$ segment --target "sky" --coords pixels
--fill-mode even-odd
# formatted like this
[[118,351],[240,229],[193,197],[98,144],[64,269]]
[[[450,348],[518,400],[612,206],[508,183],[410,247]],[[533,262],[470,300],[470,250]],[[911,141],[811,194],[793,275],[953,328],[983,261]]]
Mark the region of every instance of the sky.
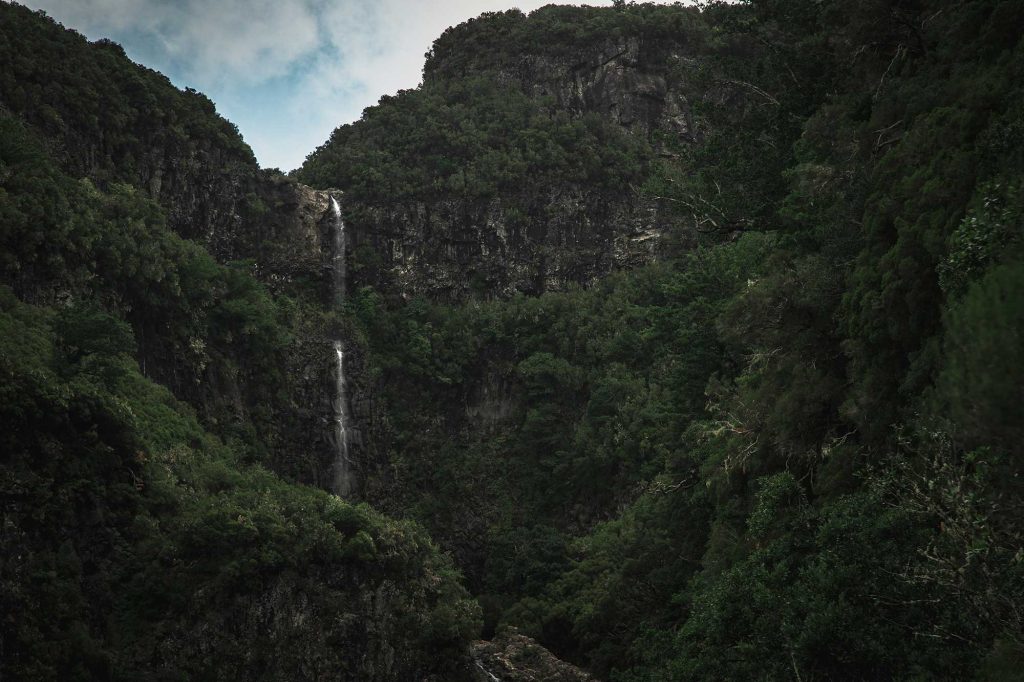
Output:
[[[365,107],[375,104],[381,96],[419,85],[425,53],[444,29],[485,12],[517,8],[529,12],[553,0],[18,0],[34,9],[44,9],[51,17],[93,39],[108,38],[120,43],[133,60],[166,74],[179,88],[192,87],[211,97],[221,114],[237,125],[262,166],[290,170],[300,166],[307,154],[326,141],[335,126],[357,120]],[[578,4],[611,5],[611,0],[594,0]]]

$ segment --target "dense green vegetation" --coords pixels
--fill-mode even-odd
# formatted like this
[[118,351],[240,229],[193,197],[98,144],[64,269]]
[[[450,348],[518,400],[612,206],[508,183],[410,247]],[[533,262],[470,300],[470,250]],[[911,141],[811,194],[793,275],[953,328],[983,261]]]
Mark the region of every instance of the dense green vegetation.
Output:
[[[1024,206],[1021,201],[1024,46],[1020,45],[1021,5],[1013,2],[859,3],[776,1],[691,9],[623,5],[615,9],[546,8],[526,17],[516,11],[486,16],[445,33],[429,56],[423,89],[386,100],[312,156],[299,177],[364,194],[363,178],[401,176],[406,196],[428,197],[445,175],[413,153],[401,158],[416,168],[394,168],[395,142],[500,114],[467,109],[435,128],[429,115],[402,129],[404,109],[435,95],[441,111],[452,94],[520,68],[535,54],[558,57],[625,36],[686,41],[700,57],[689,88],[731,87],[726,94],[694,103],[702,144],[657,138],[660,158],[638,147],[643,191],[677,210],[679,228],[702,232],[704,246],[660,265],[612,277],[588,290],[451,306],[418,299],[404,304],[366,287],[350,304],[386,395],[395,435],[389,449],[396,484],[377,502],[421,520],[458,561],[484,608],[487,628],[515,624],[558,653],[609,679],[1010,679],[1024,655],[1021,462]],[[508,149],[486,137],[457,168],[501,192],[483,161]],[[533,130],[512,130],[516,150],[529,150]],[[443,189],[471,199],[473,182]],[[368,133],[386,119],[389,135]],[[326,160],[346,157],[346,171]]]
[[353,201],[375,203],[413,198],[423,200],[446,196],[471,199],[499,194],[505,198],[535,194],[553,185],[577,184],[613,192],[642,180],[652,155],[648,145],[595,113],[574,117],[558,108],[552,96],[534,97],[508,76],[524,55],[538,55],[548,59],[578,59],[581,51],[612,41],[632,37],[685,45],[688,52],[702,50],[707,37],[694,10],[650,5],[635,6],[628,12],[596,12],[591,9],[551,5],[527,17],[518,10],[487,14],[446,31],[435,43],[424,67],[424,85],[382,98],[377,106],[368,108],[358,122],[336,128],[330,139],[308,157],[295,176],[313,186],[343,186]]
[[[345,310],[327,310],[310,281],[268,290],[249,261],[220,262],[190,236],[204,207],[176,203],[193,184],[235,166],[253,172],[251,154],[209,101],[129,62],[115,44],[93,44],[16,5],[0,5],[0,594],[0,674],[16,679],[465,679],[467,640],[511,625],[608,681],[736,679],[1014,679],[1024,661],[1024,392],[1024,6],[1012,0],[762,1],[691,8],[629,4],[490,14],[445,32],[427,58],[424,86],[384,99],[358,122],[338,129],[296,175],[305,183],[346,190],[351,211],[406,202],[498,200],[523,223],[543,216],[541,194],[565,186],[659,202],[683,248],[665,248],[661,262],[558,293],[442,303],[366,284],[379,255],[364,241],[354,255]],[[369,504],[355,505],[280,477],[310,464],[276,457],[287,419],[304,409],[291,387],[305,343],[328,327],[345,331],[382,419],[367,451],[382,459],[362,468]],[[692,107],[694,134],[682,140],[659,130],[642,139],[597,112],[563,111],[554,97],[526,87],[537,59],[572,61],[633,38],[642,44],[643,65],[682,89]],[[170,194],[155,187],[150,147],[170,150],[160,163],[184,169]],[[253,236],[266,207],[255,193],[242,219]]]
[[435,42],[427,57],[424,69],[426,80],[456,78],[475,72],[510,69],[525,54],[577,61],[591,48],[633,39],[656,43],[663,41],[686,46],[687,51],[698,51],[708,41],[708,33],[695,8],[634,3],[625,11],[595,11],[591,8],[572,6],[548,5],[526,16],[519,10],[488,13],[446,30]]
[[58,161],[69,166],[75,176],[88,174],[98,179],[136,183],[148,181],[156,168],[152,162],[142,157],[141,150],[172,156],[194,153],[218,157],[218,164],[254,164],[254,156],[231,123],[215,115],[214,104],[204,95],[193,90],[179,91],[165,76],[131,62],[119,45],[105,39],[91,44],[75,31],[57,30],[42,12],[34,13],[16,4],[3,7],[4,32],[0,32],[0,90],[6,110],[19,114],[58,144]]
[[273,171],[261,171],[233,125],[217,115],[211,102],[199,93],[178,90],[162,75],[130,62],[117,45],[102,40],[94,43],[17,4],[0,4],[0,144],[5,164],[0,186],[0,277],[22,300],[52,306],[88,297],[131,323],[143,373],[195,408],[203,427],[241,448],[250,461],[257,461],[288,478],[309,483],[322,479],[324,449],[307,427],[312,416],[297,406],[309,406],[318,387],[294,368],[329,357],[323,335],[332,318],[320,300],[324,286],[317,271],[309,273],[289,230],[298,196],[294,182]]
[[362,119],[352,125],[339,127],[296,174],[301,181],[314,186],[343,186],[354,200],[372,203],[408,199],[425,199],[450,195],[471,199],[494,196],[536,193],[553,182],[573,182],[610,190],[640,179],[645,145],[595,114],[576,120],[515,89],[485,77],[469,77],[454,81],[442,81],[383,98],[379,104],[366,110]]
[[[164,78],[131,64],[114,45],[93,45],[19,6],[1,6],[0,38],[4,105],[0,110],[0,613],[0,677],[23,680],[79,680],[296,679],[302,675],[331,679],[458,678],[463,674],[466,642],[478,632],[478,606],[469,599],[454,567],[416,523],[390,520],[366,506],[346,503],[322,491],[288,482],[270,471],[277,415],[295,410],[285,374],[297,324],[327,313],[309,310],[314,301],[272,294],[252,276],[251,262],[218,263],[203,246],[180,236],[125,159],[145,146],[137,115],[184,144],[202,147],[226,124],[208,107],[180,109],[197,96],[176,92]],[[77,135],[107,150],[92,167],[81,168]],[[196,118],[182,129],[156,116],[157,110]],[[252,155],[229,127],[225,138],[244,161]],[[106,111],[88,127],[90,102]],[[140,84],[133,96],[118,90],[128,80]],[[41,120],[51,104],[61,121]]]
[[[354,507],[318,490],[287,484],[261,468],[244,464],[236,451],[204,432],[192,415],[165,390],[142,377],[132,357],[134,342],[128,325],[88,302],[55,309],[21,304],[6,287],[0,291],[0,364],[3,375],[3,444],[4,533],[2,537],[3,671],[18,680],[243,678],[259,672],[289,676],[305,665],[350,679],[369,679],[375,672],[342,648],[367,646],[368,631],[416,654],[401,663],[411,670],[433,670],[458,657],[458,644],[472,632],[474,609],[455,580],[450,564],[442,559],[419,528],[386,520],[365,506]],[[371,624],[358,595],[390,587],[388,617]],[[308,627],[290,619],[303,612],[319,629],[311,647]],[[454,648],[450,659],[437,655]]]
[[[3,252],[0,274],[23,300],[46,303],[87,298],[119,312],[132,326],[139,345],[137,354],[151,376],[175,389],[179,395],[205,402],[212,420],[223,425],[225,435],[247,440],[249,447],[260,448],[251,430],[273,431],[268,422],[281,402],[287,403],[282,372],[284,354],[289,346],[289,308],[296,305],[283,298],[274,302],[249,274],[244,263],[219,267],[205,249],[167,229],[164,211],[141,191],[124,183],[111,183],[104,191],[87,178],[76,180],[65,174],[47,154],[42,141],[17,119],[0,115],[0,159],[6,180],[0,188],[2,223],[0,236]],[[246,387],[248,410],[243,416],[223,398],[211,394],[210,383],[226,383],[229,376]]]

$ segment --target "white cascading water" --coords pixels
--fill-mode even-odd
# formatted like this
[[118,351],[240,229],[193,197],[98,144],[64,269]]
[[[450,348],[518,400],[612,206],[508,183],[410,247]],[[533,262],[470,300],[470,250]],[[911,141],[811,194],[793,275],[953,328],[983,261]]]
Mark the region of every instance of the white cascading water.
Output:
[[329,197],[332,220],[333,245],[332,262],[332,276],[333,292],[336,305],[343,305],[346,295],[345,225],[338,201],[333,197]]
[[[336,339],[332,342],[336,357],[335,374],[335,394],[333,409],[335,457],[333,467],[332,491],[342,497],[346,497],[351,493],[353,486],[350,453],[350,421],[345,373],[344,354],[344,345],[341,339]],[[338,202],[332,195],[329,200],[332,219],[333,244],[332,265],[332,281],[335,304],[340,306],[344,303],[346,292],[345,225]]]

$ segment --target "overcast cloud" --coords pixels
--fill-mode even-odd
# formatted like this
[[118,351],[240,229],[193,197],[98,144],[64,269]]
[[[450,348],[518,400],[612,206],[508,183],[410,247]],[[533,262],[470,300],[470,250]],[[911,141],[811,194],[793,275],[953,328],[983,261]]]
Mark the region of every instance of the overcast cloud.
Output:
[[[485,12],[517,7],[528,13],[552,0],[26,0],[23,4],[43,10],[62,23],[94,39],[108,37],[122,44],[131,58],[168,75],[176,85],[193,87],[212,97],[221,113],[237,124],[263,166],[289,170],[301,164],[306,155],[326,140],[335,126],[357,119],[363,110],[381,97],[419,84],[424,54],[444,29]],[[594,0],[585,4],[610,5],[612,0]]]

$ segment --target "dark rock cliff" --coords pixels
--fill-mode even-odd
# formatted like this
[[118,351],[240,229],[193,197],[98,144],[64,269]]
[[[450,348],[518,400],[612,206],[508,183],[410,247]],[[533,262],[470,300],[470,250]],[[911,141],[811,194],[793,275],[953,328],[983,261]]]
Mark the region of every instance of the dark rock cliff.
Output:
[[[659,258],[672,220],[666,206],[641,188],[642,175],[604,185],[555,170],[540,177],[529,169],[520,181],[481,198],[468,191],[449,191],[440,176],[422,178],[434,188],[414,196],[365,196],[366,192],[354,192],[348,206],[357,264],[354,279],[406,297],[424,295],[435,300],[451,301],[563,290],[574,284],[587,285],[614,270],[633,267]],[[484,16],[448,30],[435,44],[424,69],[424,92],[443,91],[451,85],[483,78],[530,99],[541,117],[565,116],[576,122],[600,120],[628,133],[644,150],[634,152],[648,166],[660,156],[677,154],[680,148],[698,148],[705,134],[690,102],[704,97],[694,85],[707,47],[689,27],[696,20],[692,12],[676,7],[624,32],[614,16],[588,9],[551,7],[527,16],[515,11]],[[345,177],[352,162],[395,151],[377,146],[372,133],[360,133],[361,122],[340,128],[297,174],[301,180],[319,185],[332,184],[347,189]],[[380,102],[381,118],[398,116],[411,105],[400,95]],[[559,33],[593,21],[605,22],[584,35],[559,44]],[[471,170],[499,152],[492,146],[472,158],[453,160]],[[334,159],[340,146],[369,145],[366,154]],[[448,126],[476,130],[482,122],[474,118],[471,124],[452,122]],[[675,243],[691,244],[696,235],[676,234]],[[457,109],[463,101],[457,97],[446,104]],[[423,136],[443,135],[448,132],[425,130]],[[533,149],[508,150],[529,157]],[[543,25],[552,35],[533,35]],[[500,97],[488,106],[508,106]],[[414,155],[399,163],[418,163]]]
[[493,68],[500,78],[518,85],[535,97],[552,97],[557,108],[579,115],[597,113],[641,136],[651,138],[660,133],[694,141],[697,135],[685,87],[687,71],[700,67],[692,48],[681,41],[681,36],[658,39],[633,35],[600,40],[570,54],[553,53],[550,49],[528,50],[514,58],[498,64],[462,64],[442,46],[437,47],[425,71],[425,79],[450,77],[453,71],[463,71],[468,68]]
[[573,284],[588,284],[612,270],[633,267],[655,259],[658,253],[658,241],[666,227],[657,205],[627,192],[610,193],[570,185],[550,188],[545,194],[512,199],[505,197],[488,200],[445,199],[385,206],[357,207],[359,217],[352,220],[353,248],[368,245],[380,260],[356,275],[359,280],[397,292],[403,297],[425,294],[436,300],[456,301],[471,297],[505,297],[518,293],[532,294],[563,290]]
[[[507,194],[488,200],[451,197],[434,200],[357,207],[352,225],[356,244],[369,244],[380,259],[374,282],[409,296],[422,293],[439,300],[460,300],[470,296],[496,297],[564,290],[572,284],[589,284],[614,270],[628,268],[656,260],[669,225],[659,201],[643,196],[636,187],[594,188],[566,180],[528,194]],[[693,65],[665,44],[647,44],[633,37],[598,45],[573,58],[530,54],[498,70],[498,76],[554,109],[578,117],[594,113],[658,147],[668,138],[677,143],[697,144],[700,137],[679,75]],[[442,66],[426,72],[426,79],[448,77]]]
[[[17,4],[0,4],[0,117],[23,124],[68,178],[85,179],[100,192],[115,193],[125,184],[156,202],[162,210],[149,212],[156,230],[165,225],[182,237],[200,245],[221,264],[230,263],[244,289],[247,275],[255,276],[278,302],[276,320],[288,349],[275,387],[244,346],[245,329],[231,329],[216,351],[200,326],[188,331],[188,338],[172,340],[170,325],[189,326],[185,320],[168,320],[168,311],[112,300],[109,305],[124,305],[138,344],[138,360],[146,375],[170,388],[175,396],[192,404],[208,427],[231,438],[244,433],[268,464],[290,477],[310,482],[320,481],[323,444],[318,425],[331,398],[322,378],[329,363],[324,269],[330,242],[321,220],[327,209],[328,195],[299,184],[274,170],[261,170],[234,125],[219,116],[212,101],[192,89],[178,90],[165,76],[130,61],[118,44],[103,40],[93,42]],[[91,295],[88,283],[52,280],[53,273],[24,264],[9,279],[28,301],[65,304]],[[191,294],[196,319],[232,292],[218,288]]]
[[120,46],[108,40],[89,42],[85,37],[17,4],[5,4],[0,10],[20,30],[0,32],[0,113],[20,118],[43,140],[68,176],[88,178],[102,188],[121,182],[143,190],[163,207],[168,226],[184,237],[202,243],[220,262],[247,257],[263,261],[279,275],[294,275],[319,245],[309,228],[319,218],[309,206],[317,201],[310,192],[284,179],[278,170],[262,170],[234,125],[217,114],[213,101],[189,87],[180,91],[163,75],[129,60]]
[[[671,249],[686,248],[696,243],[697,234],[681,227],[673,209],[640,187],[646,168],[635,183],[600,184],[556,171],[539,181],[531,177],[482,197],[468,191],[430,190],[415,196],[389,196],[351,189],[342,203],[349,230],[350,291],[369,284],[392,300],[408,300],[420,296],[442,303],[538,294],[592,284],[613,271],[634,268],[661,258]],[[705,122],[693,110],[707,96],[699,76],[708,49],[700,31],[690,30],[696,15],[682,8],[664,9],[666,17],[652,16],[645,24],[623,30],[614,14],[571,8],[551,8],[527,17],[517,11],[485,16],[446,31],[428,55],[421,92],[446,92],[451,83],[471,83],[482,75],[529,99],[541,117],[565,116],[573,122],[600,120],[643,146],[640,154],[648,166],[681,150],[697,150],[705,139]],[[354,419],[366,435],[358,455],[364,496],[388,509],[393,484],[386,454],[394,445],[384,406],[372,399],[385,391],[362,373],[361,356],[354,365]],[[350,158],[357,164],[379,152],[401,158],[388,137],[381,141],[359,130],[365,121],[340,128],[297,174],[302,181],[349,190]],[[439,430],[500,430],[512,416],[516,388],[503,376],[483,376],[465,386],[465,393],[445,411],[451,418]],[[569,13],[552,23],[554,30],[596,19],[610,25],[565,42],[532,35],[553,13]],[[383,99],[377,110],[383,118],[417,105],[406,93]],[[368,152],[333,159],[336,152],[366,144]],[[429,120],[412,117],[401,124],[429,128]],[[412,155],[404,161],[429,167],[431,162]],[[470,168],[482,160],[469,157],[458,161]],[[463,102],[456,97],[445,102],[455,109]],[[388,165],[376,167],[388,182]],[[416,131],[429,138],[437,133],[428,129]],[[425,179],[437,187],[437,176]],[[500,98],[490,105],[504,106]]]
[[[36,34],[7,37],[7,48],[26,57],[0,63],[0,107],[24,121],[46,139],[70,176],[90,178],[100,186],[126,182],[146,192],[163,208],[169,228],[201,244],[221,263],[235,262],[265,284],[271,293],[307,302],[293,309],[282,399],[252,390],[260,380],[242,355],[229,364],[209,364],[162,343],[159,319],[137,324],[141,362],[147,373],[193,405],[216,429],[257,427],[259,439],[270,448],[273,468],[299,480],[322,485],[329,475],[326,433],[332,398],[329,337],[341,330],[328,288],[331,235],[327,226],[328,194],[259,167],[233,125],[217,116],[213,103],[199,92],[176,89],[164,76],[129,62],[118,45],[105,41],[91,43],[72,31],[57,32],[40,24]],[[631,185],[599,185],[556,175],[479,197],[445,191],[435,196],[372,201],[347,192],[342,203],[349,231],[350,292],[366,284],[404,299],[421,294],[442,302],[538,293],[592,283],[613,270],[633,267],[657,259],[672,221],[660,204]],[[527,45],[522,51],[471,54],[463,32],[479,32],[487,18],[453,29],[438,41],[425,69],[426,82],[483,74],[527,94],[542,113],[600,118],[659,150],[665,140],[699,145],[700,127],[694,123],[684,79],[698,49],[649,30],[597,36],[567,50],[551,43]],[[353,419],[370,443],[388,432],[358,344],[352,342]],[[365,454],[360,440],[355,447],[366,468],[380,467],[377,455]],[[78,60],[77,70],[49,57],[56,45],[65,58]],[[22,86],[29,79],[53,82],[54,87],[29,90]],[[512,12],[509,17],[524,31],[528,18]]]

